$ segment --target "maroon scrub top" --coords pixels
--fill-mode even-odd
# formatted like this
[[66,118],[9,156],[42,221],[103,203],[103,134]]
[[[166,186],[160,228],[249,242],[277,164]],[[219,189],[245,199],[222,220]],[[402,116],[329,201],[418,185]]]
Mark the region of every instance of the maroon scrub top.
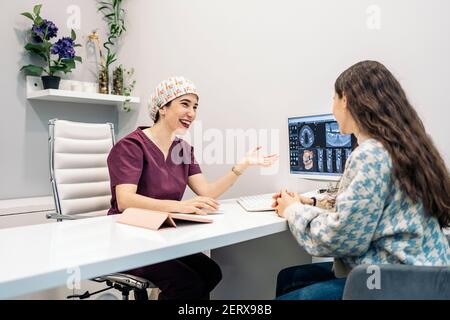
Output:
[[165,200],[172,200],[181,201],[186,188],[189,176],[201,173],[201,169],[195,159],[193,149],[188,143],[181,139],[176,138],[171,145],[166,161],[162,152],[155,144],[143,131],[147,127],[139,127],[139,128],[119,141],[111,150],[107,160],[110,178],[112,198],[111,201],[111,207],[108,214],[116,214],[120,213],[116,198],[115,186],[122,184],[133,184],[138,186],[137,190],[137,194],[156,199]]

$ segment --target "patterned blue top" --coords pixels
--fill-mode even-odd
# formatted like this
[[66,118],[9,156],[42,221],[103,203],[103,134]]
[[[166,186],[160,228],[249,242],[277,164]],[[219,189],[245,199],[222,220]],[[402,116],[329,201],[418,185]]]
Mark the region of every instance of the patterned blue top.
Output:
[[336,200],[336,208],[332,211],[301,204],[293,204],[286,209],[286,217],[293,235],[309,254],[316,256],[338,257],[350,269],[359,264],[398,264],[440,266],[449,265],[450,259],[449,243],[440,226],[437,219],[426,213],[421,203],[414,204],[391,177],[392,163],[389,153],[380,142],[370,139],[363,142],[349,157]]

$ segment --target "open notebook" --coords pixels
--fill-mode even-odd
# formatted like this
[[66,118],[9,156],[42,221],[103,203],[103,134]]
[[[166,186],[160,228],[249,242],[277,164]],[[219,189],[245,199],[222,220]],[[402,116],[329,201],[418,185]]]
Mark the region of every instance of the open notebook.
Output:
[[119,217],[115,222],[130,225],[145,228],[153,230],[158,230],[164,226],[172,227],[176,227],[175,220],[179,220],[202,223],[211,223],[214,221],[212,219],[197,215],[191,214],[179,214],[156,211],[149,210],[145,209],[133,208],[127,208]]

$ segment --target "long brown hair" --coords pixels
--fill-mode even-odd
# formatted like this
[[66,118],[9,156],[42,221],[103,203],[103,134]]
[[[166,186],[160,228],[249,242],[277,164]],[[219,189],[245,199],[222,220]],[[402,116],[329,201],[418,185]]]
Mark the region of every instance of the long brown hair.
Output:
[[362,61],[352,66],[341,74],[336,81],[335,86],[336,93],[341,99],[345,94],[348,109],[358,127],[371,137],[381,142],[390,154],[393,165],[392,178],[396,180],[404,191],[415,204],[421,201],[426,212],[437,218],[442,227],[450,227],[450,179],[448,170],[443,159],[425,129],[423,124],[416,111],[409,102],[403,89],[398,81],[384,65],[375,61]]

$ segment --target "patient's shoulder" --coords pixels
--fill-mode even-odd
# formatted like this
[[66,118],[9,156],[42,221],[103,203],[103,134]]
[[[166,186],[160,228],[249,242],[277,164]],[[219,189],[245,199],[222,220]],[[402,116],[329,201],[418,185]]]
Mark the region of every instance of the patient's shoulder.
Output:
[[347,165],[349,170],[356,169],[365,169],[367,170],[374,166],[378,168],[386,168],[390,169],[392,166],[391,158],[388,152],[381,142],[374,139],[368,139],[355,149],[351,155],[348,161]]

